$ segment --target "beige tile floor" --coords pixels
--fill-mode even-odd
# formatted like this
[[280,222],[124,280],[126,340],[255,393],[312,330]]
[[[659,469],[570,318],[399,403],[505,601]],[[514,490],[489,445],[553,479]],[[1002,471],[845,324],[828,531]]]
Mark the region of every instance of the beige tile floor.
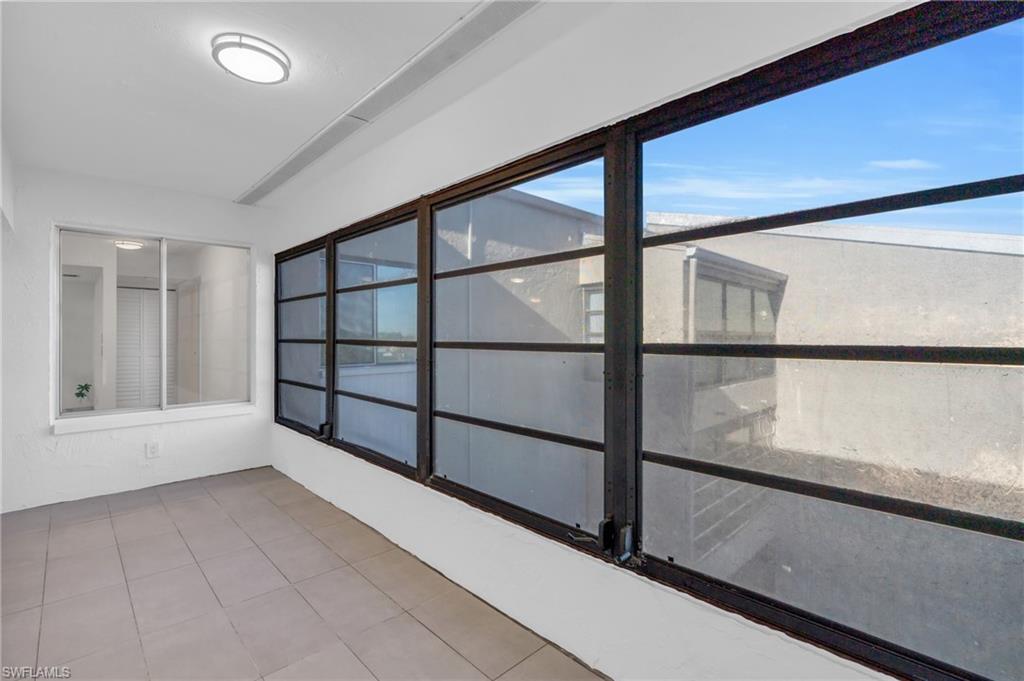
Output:
[[273,469],[261,468],[2,515],[0,523],[2,538],[2,665],[7,666],[69,666],[72,679],[332,679],[389,680],[410,679],[595,680],[599,677],[551,645],[440,575],[366,526]]

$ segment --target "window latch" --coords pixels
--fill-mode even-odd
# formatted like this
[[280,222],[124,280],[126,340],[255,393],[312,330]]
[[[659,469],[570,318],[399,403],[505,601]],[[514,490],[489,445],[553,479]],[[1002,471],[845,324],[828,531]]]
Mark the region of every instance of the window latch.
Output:
[[317,439],[322,440],[330,440],[332,435],[332,423],[326,422],[319,425],[319,434]]

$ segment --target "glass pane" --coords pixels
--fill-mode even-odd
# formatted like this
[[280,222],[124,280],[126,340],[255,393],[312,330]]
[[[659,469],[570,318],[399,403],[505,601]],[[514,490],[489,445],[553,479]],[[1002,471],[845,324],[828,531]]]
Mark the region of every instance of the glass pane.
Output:
[[417,224],[415,219],[351,239],[336,243],[338,287],[416,276],[417,248]]
[[326,288],[326,256],[324,248],[316,251],[279,263],[277,271],[278,298],[286,298],[320,292],[324,292]]
[[[749,363],[745,377],[704,388],[691,388],[694,376],[721,358],[647,355],[644,361],[644,449],[713,462],[1020,521],[1024,519],[1024,490],[1019,483],[1024,475],[1024,368],[1017,367],[778,359],[772,368]],[[746,432],[743,446],[736,446],[738,431]]]
[[[161,405],[161,321],[159,241],[89,234],[63,230],[60,234],[60,407],[62,415],[99,410],[157,408]],[[176,303],[176,292],[168,291],[168,313],[173,315]],[[168,376],[174,378],[176,354],[168,358]]]
[[752,293],[750,288],[727,284],[726,289],[726,330],[730,335],[738,334],[748,338],[752,333]]
[[167,286],[174,290],[176,303],[168,312],[168,380],[167,403],[174,404],[247,399],[249,394],[250,256],[249,249],[167,240]]
[[314,430],[318,430],[320,425],[325,422],[325,392],[281,383],[277,385],[279,393],[279,416],[301,423]]
[[587,306],[588,311],[597,312],[604,311],[604,294],[603,290],[599,290],[595,291],[588,291]]
[[643,542],[647,553],[781,601],[990,678],[1005,681],[1019,679],[1024,660],[1020,637],[1024,598],[1024,543],[698,474],[646,462],[643,469]]
[[324,339],[326,335],[326,298],[319,297],[277,304],[278,339]]
[[416,413],[342,396],[336,396],[337,438],[370,449],[411,466],[416,466]]
[[599,453],[435,417],[435,473],[445,478],[534,512],[595,534],[603,514],[603,456]]
[[600,441],[604,440],[604,411],[603,354],[436,349],[435,354],[435,409]]
[[603,282],[603,255],[583,259],[439,280],[435,282],[435,339],[440,340],[552,342],[585,343],[584,286]]
[[[649,342],[756,342],[823,345],[832,344],[974,346],[1024,346],[1024,193],[882,214],[867,225],[855,219],[695,241],[691,244],[644,249],[645,339]],[[924,229],[935,216],[960,215],[964,220],[987,215],[999,215],[1005,234]],[[728,335],[720,336],[720,282],[726,282]],[[692,270],[696,273],[693,334],[685,313]],[[743,291],[753,291],[756,316],[753,336],[744,318],[750,308]]]
[[416,341],[417,300],[415,284],[337,294],[336,301],[337,333],[339,339],[368,339]]
[[768,294],[765,290],[758,289],[753,290],[754,318],[754,333],[758,335],[769,335],[774,337],[775,331],[775,313]]
[[[346,354],[348,358],[367,360],[361,363],[351,362],[347,364],[339,363],[336,383],[338,389],[406,403],[412,405],[416,405],[416,348],[370,347],[346,346],[339,344],[336,353],[337,360],[342,357],[342,349],[368,351],[363,353]],[[374,363],[374,351],[378,360]],[[358,354],[363,357],[353,357]]]
[[278,343],[278,359],[279,365],[278,378],[321,386],[325,385],[326,373],[325,353],[323,344],[312,344]]
[[338,367],[356,366],[363,365],[371,365],[375,363],[376,352],[374,347],[339,344],[337,344],[335,354],[335,362]]
[[[643,147],[643,197],[649,233],[673,231],[751,216],[758,216],[1022,173],[1024,169],[1024,136],[1021,124],[1024,102],[1022,21],[1017,21],[645,143]],[[973,232],[997,231],[1002,224],[997,216],[972,216],[957,221],[955,229]]]
[[604,176],[602,159],[598,159],[443,209],[435,212],[435,269],[440,272],[454,269],[600,245],[604,242],[603,198]]

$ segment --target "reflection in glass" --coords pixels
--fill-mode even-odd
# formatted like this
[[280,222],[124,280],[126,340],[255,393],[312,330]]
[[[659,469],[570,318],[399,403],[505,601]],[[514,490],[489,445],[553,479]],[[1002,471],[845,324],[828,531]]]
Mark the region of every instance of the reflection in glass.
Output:
[[604,440],[604,381],[589,379],[588,372],[591,363],[603,364],[603,354],[437,349],[435,353],[435,409],[599,441]]
[[[643,549],[649,554],[767,596],[999,681],[1017,681],[1024,666],[1024,650],[1019,641],[1024,607],[1024,543],[709,476],[647,462],[643,465]],[[743,447],[751,433],[721,437],[731,446]]]
[[371,339],[397,341],[416,341],[416,284],[406,285],[358,291],[337,294],[336,301],[337,335],[338,339]]
[[281,262],[277,267],[277,286],[279,299],[321,292],[325,292],[326,280],[326,251],[323,249]]
[[336,387],[342,390],[404,403],[412,405],[416,405],[416,349],[403,347],[381,347],[347,346],[339,343],[336,351],[337,369]]
[[285,339],[324,339],[326,335],[326,298],[318,297],[280,303],[277,307],[278,338]]
[[366,235],[337,242],[336,247],[337,269],[337,286],[342,287],[416,276],[417,248],[417,224],[414,219],[384,229],[376,230]]
[[[160,256],[158,241],[81,233],[64,230],[60,233],[60,409],[62,414],[118,409],[158,408],[161,403],[161,361]],[[168,379],[173,382],[176,376],[176,357],[173,353],[175,339],[169,339]],[[177,291],[172,288],[167,295],[168,314],[176,312]],[[117,247],[114,241],[127,241],[131,249]]]
[[545,176],[541,178],[439,210],[435,215],[435,269],[439,272],[460,268],[600,245],[604,239],[603,202],[603,162],[599,159]]
[[599,314],[596,310],[587,313],[584,291],[599,290],[603,283],[603,256],[593,256],[582,259],[436,280],[435,286],[435,331],[437,340],[550,342],[582,343],[595,340],[592,335],[588,337],[585,317]]
[[325,392],[282,383],[277,385],[278,393],[279,416],[300,423],[313,430],[318,430],[320,425],[325,421]]
[[295,343],[278,343],[278,378],[314,385],[324,386],[326,377],[325,344]]
[[[647,355],[644,360],[643,447],[648,450],[718,463],[1024,522],[1024,491],[1019,484],[1024,472],[1024,368],[1012,367],[853,361],[725,358],[738,364],[726,364],[724,381],[700,379],[708,375],[716,376],[720,358]],[[759,362],[773,362],[771,374]]]
[[337,431],[335,436],[340,440],[367,448],[411,466],[416,466],[416,416],[415,412],[337,395],[336,408]]
[[603,515],[603,457],[600,453],[435,417],[435,471],[437,475],[572,526],[594,533]]
[[168,404],[178,404],[248,399],[249,390],[249,253],[248,249],[167,240],[168,293],[174,292],[175,306],[169,305],[167,320],[168,346]]
[[[856,219],[799,226],[644,249],[645,342],[709,342],[742,343],[979,346],[1017,347],[1024,344],[1024,194],[948,203],[940,208],[966,215],[994,210],[1006,198],[1016,199],[1017,207],[1003,216],[1004,224],[1017,233],[986,234],[863,225]],[[932,215],[930,208],[901,211],[924,226]]]

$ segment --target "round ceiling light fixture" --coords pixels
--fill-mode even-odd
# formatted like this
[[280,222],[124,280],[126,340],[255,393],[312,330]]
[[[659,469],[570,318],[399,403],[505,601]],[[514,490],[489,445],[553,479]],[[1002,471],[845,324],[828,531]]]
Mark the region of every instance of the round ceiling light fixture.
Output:
[[115,240],[113,243],[117,248],[125,250],[138,250],[144,248],[144,243],[136,240]]
[[262,84],[274,84],[286,81],[290,74],[291,63],[286,54],[271,43],[256,37],[240,33],[221,33],[212,39],[212,56],[216,63],[233,75],[247,81]]

